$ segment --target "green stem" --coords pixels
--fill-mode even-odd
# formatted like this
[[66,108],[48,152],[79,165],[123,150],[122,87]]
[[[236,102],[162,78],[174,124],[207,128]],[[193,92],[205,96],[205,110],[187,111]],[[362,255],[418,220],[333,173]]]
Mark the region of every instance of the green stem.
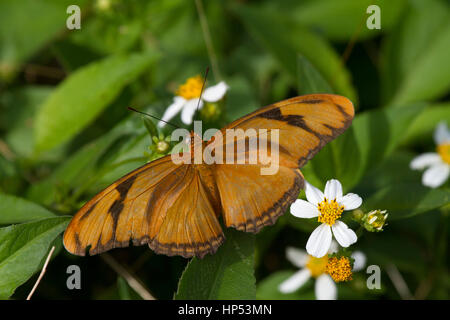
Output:
[[211,65],[215,80],[218,81],[222,80],[221,74],[219,69],[217,57],[214,50],[207,20],[204,10],[203,5],[201,0],[195,0],[196,5],[199,16],[201,28],[202,28],[203,35],[208,53],[210,59]]
[[363,235],[364,227],[360,226],[355,233],[356,233],[357,237],[359,238]]

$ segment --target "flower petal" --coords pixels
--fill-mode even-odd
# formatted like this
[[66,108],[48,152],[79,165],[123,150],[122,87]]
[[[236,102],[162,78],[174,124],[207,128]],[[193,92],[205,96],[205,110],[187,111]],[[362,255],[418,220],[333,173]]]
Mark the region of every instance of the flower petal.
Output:
[[336,286],[334,282],[330,276],[326,274],[321,274],[317,279],[315,285],[315,291],[316,299],[319,300],[336,300],[337,298],[337,290]]
[[166,124],[164,121],[168,121],[173,118],[176,114],[178,114],[186,103],[186,100],[182,97],[178,96],[174,96],[173,102],[166,110],[162,118],[163,121],[160,121],[159,120],[158,127],[163,128]]
[[297,267],[301,268],[305,266],[309,259],[309,256],[306,251],[292,247],[287,247],[286,252],[286,257],[291,263]]
[[356,194],[352,193],[349,193],[340,199],[339,203],[344,206],[344,210],[353,210],[361,206],[362,202],[362,198]]
[[322,192],[322,191],[310,184],[305,180],[305,192],[307,200],[314,205],[316,205],[324,200],[324,195]]
[[280,292],[285,293],[290,293],[295,291],[305,284],[306,282],[311,276],[309,269],[305,268],[295,273],[290,277],[281,283],[278,288]]
[[203,102],[197,98],[195,98],[187,101],[182,111],[181,118],[182,122],[187,125],[191,124],[193,120],[193,117],[197,109],[197,105],[198,105],[198,109],[201,109],[203,105]]
[[330,247],[332,238],[331,227],[323,223],[313,231],[308,240],[306,245],[306,249],[309,254],[315,257],[319,258],[324,256],[328,251]]
[[435,142],[437,145],[445,143],[450,143],[450,130],[449,130],[445,121],[441,121],[437,126],[434,133],[434,138]]
[[367,258],[366,257],[364,253],[360,251],[354,251],[351,256],[354,260],[354,263],[352,271],[356,272],[361,270],[365,267]]
[[222,81],[217,84],[208,88],[205,89],[202,96],[202,99],[208,102],[216,102],[222,99],[229,87],[228,86],[225,82]]
[[327,181],[324,192],[325,197],[329,200],[334,200],[335,198],[338,202],[341,199],[343,194],[342,187],[341,183],[337,180],[336,179],[332,179],[332,180]]
[[440,156],[436,153],[430,153],[432,152],[428,153],[425,153],[418,156],[413,159],[410,164],[410,168],[413,170],[420,170],[425,168],[426,167],[441,163],[442,161]]
[[328,254],[332,254],[337,252],[339,251],[339,247],[338,243],[334,240],[332,240],[331,243],[330,247],[328,251]]
[[318,217],[319,213],[319,212],[316,206],[307,201],[301,199],[297,199],[290,207],[290,210],[291,214],[297,217],[302,218],[309,218]]
[[347,226],[344,222],[340,221],[337,221],[333,224],[332,229],[334,236],[338,242],[342,247],[347,247],[356,242],[357,241],[357,237],[355,232]]
[[427,169],[424,173],[422,177],[422,183],[426,186],[433,188],[439,187],[441,185],[446,181],[450,174],[450,165],[449,165],[445,163],[441,163],[441,164],[434,165]]

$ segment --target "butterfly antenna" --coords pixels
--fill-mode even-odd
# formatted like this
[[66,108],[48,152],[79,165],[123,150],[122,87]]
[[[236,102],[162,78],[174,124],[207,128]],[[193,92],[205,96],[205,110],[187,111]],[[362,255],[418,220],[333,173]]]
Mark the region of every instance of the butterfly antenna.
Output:
[[200,95],[197,106],[196,111],[198,111],[201,99],[204,89],[207,78],[208,73],[209,71],[209,67],[207,67],[205,73],[204,79],[201,90]]
[[157,117],[144,112],[142,112],[131,107],[126,107],[130,110],[134,112],[142,114],[153,118],[158,120],[175,127],[177,128],[181,128],[180,127],[167,121],[161,119]]

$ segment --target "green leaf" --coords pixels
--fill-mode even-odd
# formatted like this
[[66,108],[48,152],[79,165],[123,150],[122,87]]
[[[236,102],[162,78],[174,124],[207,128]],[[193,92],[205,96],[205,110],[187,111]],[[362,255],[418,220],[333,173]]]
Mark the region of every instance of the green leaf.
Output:
[[433,44],[428,48],[426,52],[414,65],[414,66],[405,78],[403,83],[399,90],[393,99],[392,104],[396,105],[417,101],[421,101],[435,99],[445,95],[450,88],[450,63],[448,63],[448,54],[450,51],[450,22],[441,32]]
[[39,268],[43,260],[48,254],[50,246],[54,240],[66,227],[71,217],[58,217],[56,218],[50,218],[18,225],[14,225],[0,229],[0,299],[5,299],[11,296],[14,292],[16,288],[28,280]]
[[126,282],[122,277],[118,277],[117,282],[118,293],[121,300],[131,300],[131,289]]
[[53,213],[42,207],[36,204],[25,199],[21,198],[11,195],[0,193],[0,224],[6,224],[19,223],[39,219],[51,217],[55,216]]
[[[142,300],[142,297],[140,296],[131,288],[123,277],[119,276],[117,279],[117,290],[118,296],[120,300]],[[111,299],[115,299],[113,298],[108,298]]]
[[383,48],[381,57],[382,63],[382,76],[381,83],[383,87],[383,100],[392,104],[399,106],[409,102],[435,99],[445,94],[450,87],[450,66],[447,62],[450,48],[450,12],[448,4],[443,1],[435,0],[427,1],[412,1],[400,25],[387,39]]
[[147,117],[143,117],[143,122],[146,128],[148,133],[149,133],[150,137],[157,137],[158,135],[158,131],[154,122]]
[[[74,44],[83,47],[87,50],[105,55],[128,51],[135,45],[142,33],[142,22],[138,20],[138,15],[145,15],[145,12],[136,8],[137,12],[127,17],[122,17],[117,15],[109,16],[106,14],[97,14],[94,19],[88,19],[83,23],[82,32],[74,32],[70,33],[68,40]],[[75,59],[71,56],[66,56],[66,60]],[[135,5],[139,5],[136,1]]]
[[[34,1],[36,0],[25,0],[21,1],[9,0],[1,0],[0,5],[0,80],[3,76],[7,78],[11,77],[20,66],[24,62],[28,59],[38,50],[57,35],[61,30],[66,29],[66,20],[69,16],[66,12],[67,7],[72,4],[82,5],[85,1],[61,0],[56,1],[46,0]],[[39,12],[39,18],[29,18],[34,16]]]
[[[406,233],[396,228],[395,222],[389,223],[390,221],[381,234],[377,233],[366,233],[364,236],[365,240],[361,242],[361,251],[368,255],[369,261],[373,261],[383,269],[388,265],[393,264],[398,268],[405,271],[423,275],[425,271],[429,270],[429,266],[426,265],[427,257],[420,242],[411,239],[411,229]],[[404,226],[409,229],[408,225]],[[389,215],[388,221],[391,217]],[[404,224],[406,221],[402,221]]]
[[279,16],[272,11],[253,8],[244,5],[234,6],[234,11],[240,18],[242,22],[249,32],[258,41],[270,52],[277,58],[280,64],[295,82],[297,78],[298,62],[298,53],[307,58],[317,69],[332,87],[336,93],[346,96],[355,103],[357,99],[356,93],[350,81],[350,73],[346,70],[341,61],[339,56],[328,42],[298,23],[289,19],[287,16]]
[[[297,9],[292,11],[292,17],[301,23],[316,30],[318,30],[331,40],[344,41],[349,41],[356,33],[358,41],[376,36],[381,32],[389,31],[395,24],[398,18],[405,6],[407,0],[379,0],[370,2],[358,0],[342,0],[338,1],[332,0],[318,0],[314,1],[309,1],[301,2]],[[368,29],[366,26],[366,21],[369,16],[366,12],[368,6],[373,4],[379,6],[381,14],[381,29]]]
[[218,250],[214,255],[208,255],[202,259],[193,258],[189,263],[180,279],[177,294],[176,292],[175,299],[200,300],[219,299],[217,300],[236,299],[255,299],[254,254],[254,236],[235,230],[229,229],[225,231],[226,241]]
[[298,290],[292,293],[287,294],[280,292],[278,288],[281,283],[293,275],[295,271],[289,271],[279,271],[272,274],[259,282],[257,287],[256,298],[259,300],[311,300],[315,299],[315,295],[311,288],[310,281],[306,283]]
[[255,241],[256,239],[255,246],[256,244],[255,253],[255,268],[258,268],[262,261],[265,256],[266,252],[271,246],[276,239],[276,238],[286,225],[287,219],[285,218],[289,214],[285,214],[280,217],[274,225],[267,228],[263,228],[256,236]]
[[237,76],[227,80],[227,84],[231,87],[227,94],[226,103],[226,114],[227,118],[230,122],[235,120],[243,116],[256,110],[258,106],[257,105],[251,86],[247,80],[242,77]]
[[402,108],[394,108],[370,111],[362,113],[357,115],[349,129],[342,135],[326,146],[311,160],[311,164],[317,177],[319,177],[323,183],[332,178],[338,179],[346,190],[350,189],[358,183],[368,170],[382,162],[397,147],[410,124],[415,118],[424,108],[423,104],[418,104]]
[[35,123],[36,145],[36,151],[47,150],[57,146],[70,139],[90,123],[120,93],[123,88],[140,74],[148,69],[149,65],[155,61],[157,55],[151,54],[133,54],[129,55],[119,55],[110,57],[98,62],[92,63],[85,67],[81,68],[70,76],[60,85],[55,90],[40,109]]
[[[111,165],[112,160],[116,160],[118,150],[116,148],[122,146],[121,141],[126,141],[132,143],[140,136],[145,135],[145,130],[139,117],[131,117],[121,122],[107,133],[94,141],[84,146],[54,170],[52,174],[46,178],[34,184],[29,188],[27,196],[31,199],[35,201],[48,206],[52,204],[59,195],[68,188],[73,188],[77,189],[82,188],[94,178],[98,178],[99,173],[104,166]],[[141,155],[145,149],[142,147]]]
[[0,104],[4,107],[0,121],[0,126],[8,130],[5,136],[6,142],[13,152],[22,157],[30,157],[34,149],[33,142],[33,129],[35,116],[42,103],[51,93],[53,89],[47,86],[25,86],[17,89],[5,92],[0,98]]
[[401,142],[407,143],[411,143],[415,141],[419,141],[426,140],[427,142],[431,142],[434,131],[436,128],[438,123],[442,121],[446,121],[449,126],[450,124],[450,102],[445,102],[447,103],[442,103],[428,106],[422,113],[419,114],[411,124]]
[[450,190],[442,189],[431,189],[422,185],[419,183],[404,183],[402,184],[394,184],[379,190],[363,203],[363,207],[367,210],[378,209],[387,210],[389,213],[389,219],[403,219],[435,209],[442,207],[450,202]]
[[356,188],[355,192],[364,198],[374,193],[383,188],[393,185],[405,183],[416,183],[420,181],[422,173],[419,171],[410,169],[410,163],[416,154],[403,151],[397,151],[383,161],[380,165],[375,167],[365,175]]
[[307,59],[299,54],[298,61],[298,75],[298,91],[302,94],[325,93],[333,93],[333,91],[329,84]]

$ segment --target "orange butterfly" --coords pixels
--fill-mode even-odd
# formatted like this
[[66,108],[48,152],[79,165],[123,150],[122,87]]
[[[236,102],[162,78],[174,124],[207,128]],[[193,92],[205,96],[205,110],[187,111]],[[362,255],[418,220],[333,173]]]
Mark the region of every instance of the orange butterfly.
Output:
[[[204,257],[208,253],[215,253],[225,239],[219,220],[221,216],[225,226],[248,232],[257,233],[262,227],[273,224],[285,212],[304,186],[304,179],[299,169],[326,144],[348,128],[354,116],[354,109],[351,101],[342,96],[326,94],[313,94],[288,99],[260,109],[231,123],[219,132],[225,133],[225,129],[279,129],[279,169],[274,175],[260,175],[261,163],[247,164],[175,164],[169,155],[149,163],[133,171],[112,184],[84,205],[72,219],[64,234],[64,246],[71,253],[84,256],[88,246],[90,255],[101,253],[113,248],[129,246],[131,240],[134,245],[147,245],[158,254]],[[205,147],[220,143],[220,147],[225,146],[227,141],[212,140],[200,142]],[[187,157],[194,157],[192,144]],[[238,142],[234,139],[227,144]],[[248,149],[244,154],[249,155]]]

